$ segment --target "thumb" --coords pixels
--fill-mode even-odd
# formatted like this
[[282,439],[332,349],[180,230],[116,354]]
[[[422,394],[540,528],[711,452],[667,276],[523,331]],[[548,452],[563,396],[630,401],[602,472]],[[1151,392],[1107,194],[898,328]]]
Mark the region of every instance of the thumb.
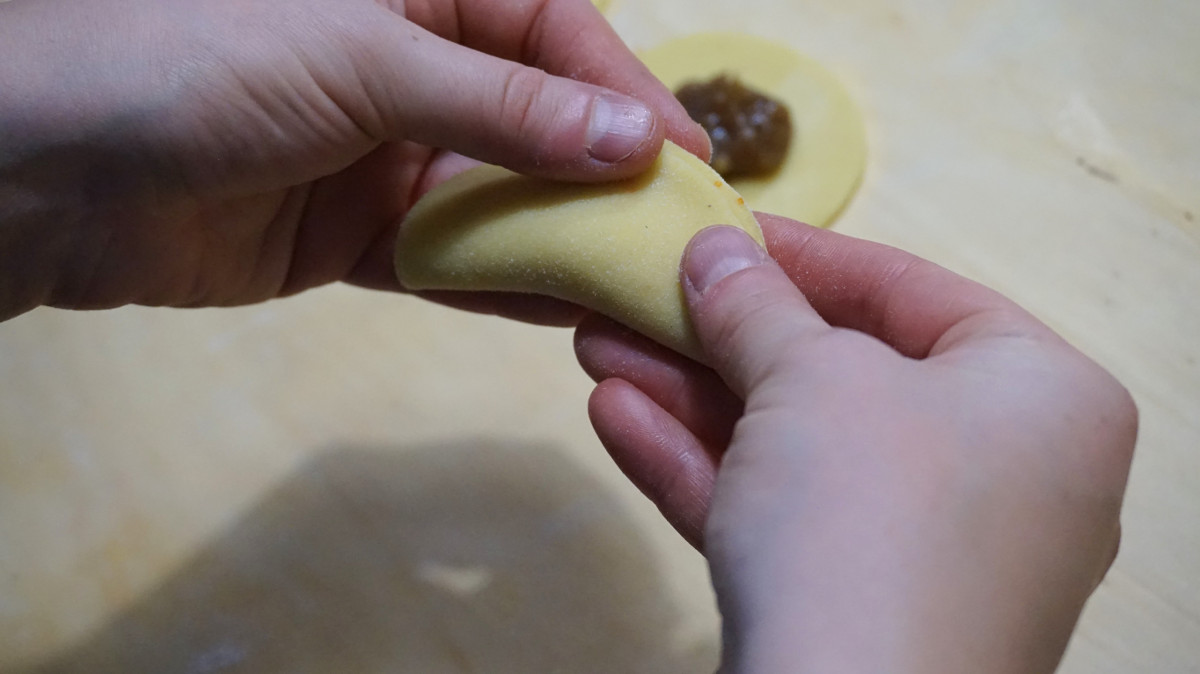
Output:
[[731,226],[716,226],[700,231],[691,241],[685,251],[681,267],[682,283],[694,327],[711,365],[743,400],[773,375],[791,371],[805,357],[807,344],[832,329],[819,316],[784,272],[745,231]]
[[371,58],[386,71],[366,84],[387,135],[453,151],[486,162],[501,165],[519,172],[551,178],[580,181],[606,180],[632,176],[646,169],[660,151],[665,133],[657,115],[644,103],[610,89],[551,75],[541,70],[479,52],[444,39],[397,17],[390,30],[383,31],[378,46],[386,54]]

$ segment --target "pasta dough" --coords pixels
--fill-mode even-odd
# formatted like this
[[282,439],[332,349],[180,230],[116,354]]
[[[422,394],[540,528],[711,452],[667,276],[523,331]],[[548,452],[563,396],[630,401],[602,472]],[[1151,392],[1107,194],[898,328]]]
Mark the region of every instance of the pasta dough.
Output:
[[701,160],[668,141],[652,168],[632,180],[600,184],[567,184],[525,177],[495,166],[480,166],[457,175],[429,192],[414,207],[400,227],[395,260],[399,281],[411,290],[489,290],[537,293],[567,300],[600,312],[685,355],[700,360],[703,355],[690,324],[679,279],[679,263],[687,243],[696,232],[715,223],[739,226],[763,244],[762,232],[741,197]]
[[845,205],[861,180],[865,162],[866,142],[862,118],[849,95],[833,75],[816,62],[783,46],[745,34],[713,33],[683,37],[642,53],[641,58],[648,68],[673,91],[689,81],[708,80],[721,73],[734,75],[747,85],[783,102],[789,109],[794,132],[787,158],[777,173],[761,177],[733,179],[730,184],[757,210],[780,214],[818,226],[828,226]]

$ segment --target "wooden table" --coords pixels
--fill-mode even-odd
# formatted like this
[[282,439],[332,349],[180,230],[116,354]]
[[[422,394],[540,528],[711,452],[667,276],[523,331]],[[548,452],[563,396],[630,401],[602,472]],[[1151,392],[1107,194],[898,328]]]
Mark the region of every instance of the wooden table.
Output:
[[[573,362],[569,333],[459,313],[404,297],[331,287],[283,301],[233,310],[125,309],[94,314],[38,310],[0,326],[0,672],[694,672],[712,668],[718,649],[716,617],[704,565],[609,464],[585,419],[589,383]],[[1119,560],[1086,611],[1062,671],[1075,673],[1200,673],[1200,260],[1200,2],[1104,0],[740,0],[617,0],[609,17],[635,48],[704,29],[740,30],[792,44],[825,62],[844,78],[867,114],[871,149],[868,176],[838,230],[898,245],[997,288],[1028,307],[1115,373],[1133,391],[1142,411],[1142,430],[1124,517],[1125,536]]]

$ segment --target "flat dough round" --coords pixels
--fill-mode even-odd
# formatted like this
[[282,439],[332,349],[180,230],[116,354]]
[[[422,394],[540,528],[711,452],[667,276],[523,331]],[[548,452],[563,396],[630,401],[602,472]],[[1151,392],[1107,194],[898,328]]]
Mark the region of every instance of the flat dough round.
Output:
[[818,63],[785,46],[746,34],[712,33],[689,36],[669,42],[639,54],[646,66],[673,91],[689,81],[706,81],[721,73],[734,75],[747,85],[783,102],[789,109],[793,126],[792,146],[781,169],[769,176],[731,180],[731,184],[753,208],[797,219],[815,226],[829,226],[851,197],[863,175],[866,153],[865,130],[861,115],[846,90],[834,76]]
[[704,162],[668,141],[651,169],[634,179],[614,183],[588,184],[560,183],[528,177],[492,165],[473,168],[450,179],[420,198],[401,225],[396,244],[396,270],[402,286],[414,290],[517,291],[552,296],[593,309],[689,357],[703,361],[703,353],[692,329],[679,279],[681,256],[693,234],[713,224],[738,225],[763,245],[761,230],[742,198]]

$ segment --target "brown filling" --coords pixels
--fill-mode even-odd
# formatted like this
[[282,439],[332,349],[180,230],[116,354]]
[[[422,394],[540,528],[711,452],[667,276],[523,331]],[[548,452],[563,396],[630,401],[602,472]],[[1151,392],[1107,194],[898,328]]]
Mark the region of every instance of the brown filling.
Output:
[[693,82],[685,84],[675,94],[692,119],[699,123],[709,135],[713,149],[711,165],[723,178],[763,175],[775,171],[783,163],[791,140],[792,130],[789,112],[782,103],[744,85],[734,77],[719,75],[708,82]]

